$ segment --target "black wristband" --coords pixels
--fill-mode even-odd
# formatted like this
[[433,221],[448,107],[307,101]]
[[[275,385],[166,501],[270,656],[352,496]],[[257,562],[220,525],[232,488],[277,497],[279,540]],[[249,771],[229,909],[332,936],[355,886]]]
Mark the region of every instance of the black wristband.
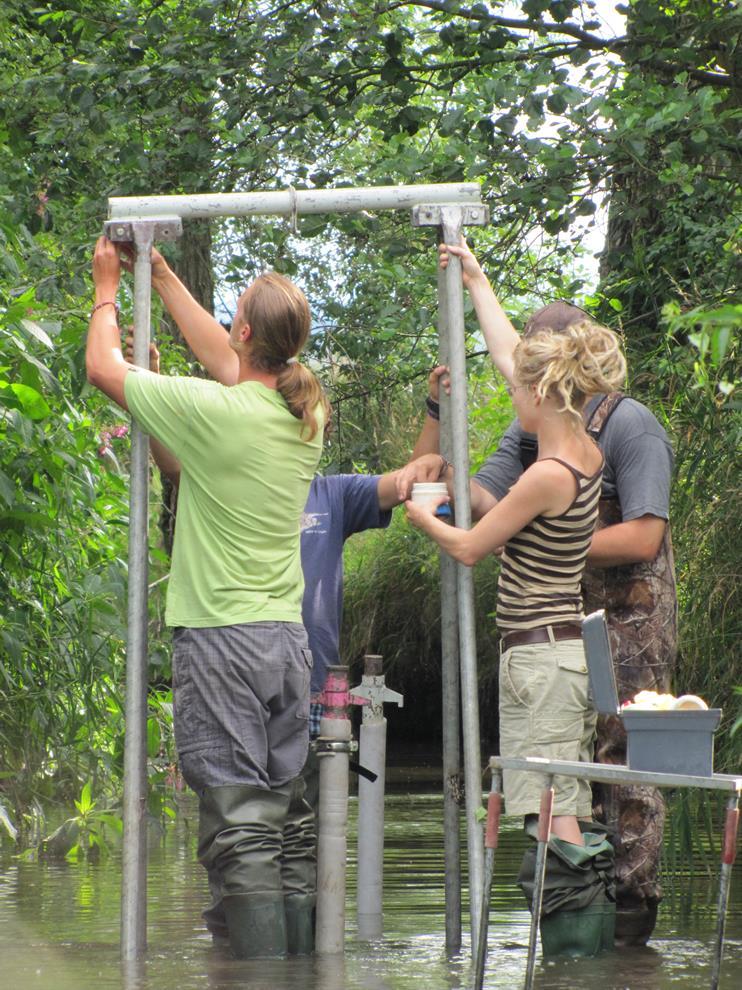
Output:
[[426,402],[427,414],[434,420],[438,421],[440,417],[440,409],[439,402],[435,400],[429,395],[426,398]]

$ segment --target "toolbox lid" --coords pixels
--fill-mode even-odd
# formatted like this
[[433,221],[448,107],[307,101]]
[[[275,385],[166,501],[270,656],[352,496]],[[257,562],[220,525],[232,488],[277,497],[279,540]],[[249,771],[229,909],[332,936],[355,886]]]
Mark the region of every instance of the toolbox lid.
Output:
[[595,709],[602,714],[618,714],[619,704],[611,650],[605,618],[605,611],[601,609],[587,616],[582,622],[582,635],[589,674],[590,688]]

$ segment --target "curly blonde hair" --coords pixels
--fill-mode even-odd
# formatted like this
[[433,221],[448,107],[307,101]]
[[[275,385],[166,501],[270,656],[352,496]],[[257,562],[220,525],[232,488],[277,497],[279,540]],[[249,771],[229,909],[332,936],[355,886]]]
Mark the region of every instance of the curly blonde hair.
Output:
[[561,401],[560,412],[568,412],[582,425],[582,407],[590,396],[616,390],[622,386],[626,375],[626,363],[617,334],[585,317],[559,329],[544,328],[530,330],[517,344],[514,354],[514,376],[519,384],[535,386],[537,395],[544,399],[549,393]]

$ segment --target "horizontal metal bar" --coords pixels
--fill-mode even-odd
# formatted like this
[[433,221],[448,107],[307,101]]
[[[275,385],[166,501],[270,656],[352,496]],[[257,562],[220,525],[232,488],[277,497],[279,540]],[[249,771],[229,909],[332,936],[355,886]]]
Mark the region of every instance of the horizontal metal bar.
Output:
[[633,770],[621,765],[609,765],[551,760],[534,757],[526,758],[513,758],[494,756],[489,759],[489,768],[538,772],[579,778],[606,783],[633,784],[649,784],[659,787],[694,787],[731,792],[742,792],[742,777],[732,775],[716,774],[709,777]]
[[112,197],[108,199],[109,217],[116,220],[154,216],[178,216],[185,219],[234,216],[263,215],[289,215],[356,212],[363,210],[408,209],[420,204],[445,203],[481,203],[481,190],[478,183],[433,184],[302,190],[287,190],[241,193],[130,197]]

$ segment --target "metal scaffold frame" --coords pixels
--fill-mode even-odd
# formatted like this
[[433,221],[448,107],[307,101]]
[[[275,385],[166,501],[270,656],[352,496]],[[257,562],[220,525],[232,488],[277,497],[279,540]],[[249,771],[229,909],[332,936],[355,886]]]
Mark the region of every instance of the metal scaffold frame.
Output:
[[[487,209],[481,203],[478,183],[454,183],[402,186],[216,194],[111,198],[105,232],[111,240],[134,244],[134,363],[147,368],[149,363],[151,283],[150,249],[155,241],[175,239],[181,234],[182,220],[265,215],[287,216],[293,221],[302,214],[412,209],[414,226],[435,226],[445,243],[458,244],[464,225],[487,223]],[[476,948],[482,896],[484,857],[482,827],[477,814],[482,802],[482,789],[472,571],[445,557],[441,569],[444,687],[444,812],[446,824],[446,948],[457,952],[461,939],[461,902],[458,854],[459,706],[462,712],[472,953]],[[121,927],[121,955],[126,963],[143,958],[146,947],[146,797],[148,481],[148,438],[134,425],[132,431],[130,506],[128,624],[126,680],[126,731],[124,784],[124,840]],[[440,356],[451,368],[451,397],[442,397],[442,443],[444,456],[454,464],[457,526],[471,526],[463,294],[460,260],[451,256],[446,272],[438,275]]]

